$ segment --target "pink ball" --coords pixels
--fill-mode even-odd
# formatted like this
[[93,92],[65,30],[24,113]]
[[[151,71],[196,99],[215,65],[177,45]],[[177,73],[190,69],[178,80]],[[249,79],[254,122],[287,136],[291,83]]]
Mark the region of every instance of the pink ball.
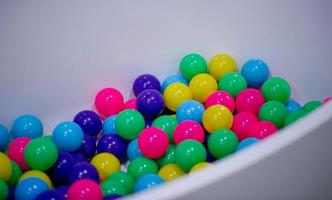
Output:
[[235,104],[236,110],[239,112],[250,112],[256,115],[256,117],[259,111],[259,110],[264,103],[265,102],[264,98],[262,94],[259,90],[250,88],[246,89],[245,89],[239,93],[236,99]]
[[116,114],[123,110],[124,106],[124,100],[122,94],[117,90],[113,88],[105,88],[98,92],[98,93],[95,98],[95,106],[98,113],[104,117],[108,117],[108,116]]
[[232,131],[236,134],[240,141],[244,139],[248,138],[248,130],[249,126],[257,122],[259,122],[258,121],[257,117],[253,114],[249,112],[241,112],[237,114],[236,114],[233,119],[233,124],[231,128]]
[[327,103],[332,101],[332,96],[330,96],[328,97],[323,100],[323,104],[327,104]]
[[217,104],[226,106],[231,112],[234,112],[235,105],[234,98],[228,93],[224,91],[217,91],[208,96],[208,97],[205,104],[205,108],[207,108],[213,105],[215,105]]
[[30,168],[28,166],[24,159],[24,151],[27,145],[31,140],[31,138],[25,137],[15,138],[9,145],[8,148],[8,157],[19,165],[22,170],[26,170]]
[[159,158],[165,154],[168,148],[169,144],[169,142],[167,134],[162,130],[158,128],[154,127],[151,127],[144,129],[140,134],[138,138],[138,146],[141,151],[141,152],[144,156],[152,159]]
[[95,182],[91,180],[87,179],[80,179],[76,181],[69,187],[68,192],[68,200],[101,200],[103,199],[103,195],[101,190],[98,184]]
[[273,134],[277,131],[278,131],[277,127],[272,123],[267,121],[260,121],[251,125],[248,130],[248,137],[253,137],[261,140]]
[[205,135],[204,130],[200,124],[198,122],[190,120],[187,120],[180,122],[176,127],[173,134],[173,136],[175,145],[185,140],[191,139],[199,142],[202,143],[204,142]]
[[131,99],[126,102],[125,102],[124,106],[124,110],[127,109],[132,109],[137,110],[136,102],[137,100],[138,99],[135,98]]

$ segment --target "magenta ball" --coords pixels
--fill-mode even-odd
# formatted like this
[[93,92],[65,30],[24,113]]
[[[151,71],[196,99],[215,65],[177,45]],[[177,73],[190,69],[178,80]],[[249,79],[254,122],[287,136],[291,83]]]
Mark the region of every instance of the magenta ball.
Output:
[[245,89],[239,93],[237,97],[236,96],[235,106],[237,111],[240,112],[250,112],[257,116],[259,110],[264,103],[265,101],[263,96],[261,92],[260,91],[255,89],[249,88],[250,89]]
[[124,109],[122,110],[131,109],[137,110],[136,102],[138,100],[135,98],[133,98],[125,102],[124,107]]
[[231,129],[237,136],[240,141],[244,139],[248,138],[248,130],[249,126],[257,122],[258,122],[258,118],[253,114],[249,112],[240,112],[235,115],[233,119],[233,124],[231,128]]
[[174,143],[177,144],[178,144],[183,141],[188,139],[195,140],[201,143],[203,143],[205,138],[205,134],[204,130],[200,124],[195,121],[189,120],[185,120],[187,121],[180,122],[176,127],[173,134]]
[[267,121],[260,121],[250,125],[250,126],[248,130],[248,137],[252,137],[260,140],[265,138],[273,134],[278,131],[277,127],[272,123]]
[[24,159],[24,151],[27,145],[31,140],[31,138],[25,137],[15,138],[9,145],[8,148],[8,157],[19,165],[22,170],[26,170],[29,168],[27,164]]
[[150,127],[143,130],[140,134],[138,138],[138,145],[141,152],[145,157],[153,159],[158,158],[159,158],[165,154],[168,148],[169,144],[169,142],[167,134],[162,130],[158,128],[154,127]]
[[235,102],[233,96],[228,93],[229,92],[221,91],[217,91],[208,96],[208,97],[205,104],[205,108],[207,108],[213,105],[215,105],[217,104],[226,106],[231,112],[234,112],[235,106]]
[[98,200],[102,200],[103,198],[103,194],[101,189],[97,183],[91,180],[87,179],[81,179],[76,181],[69,187],[68,192],[68,200],[85,200],[89,199]]
[[111,88],[105,88],[98,92],[98,93],[95,98],[95,106],[99,114],[103,116],[101,117],[108,117],[108,116],[116,114],[123,110],[124,106],[124,99],[122,95],[117,89]]

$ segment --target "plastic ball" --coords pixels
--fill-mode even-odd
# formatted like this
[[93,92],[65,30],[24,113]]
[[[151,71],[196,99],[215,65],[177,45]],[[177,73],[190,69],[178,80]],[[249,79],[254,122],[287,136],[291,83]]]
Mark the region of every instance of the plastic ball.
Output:
[[140,134],[138,138],[138,145],[141,152],[145,157],[155,159],[155,158],[159,158],[165,154],[169,145],[169,142],[167,134],[162,130],[158,128],[154,127],[150,127],[143,130]]
[[71,154],[75,162],[75,163],[82,162],[86,162],[87,160],[83,155],[77,152],[72,152],[69,154]]
[[0,152],[0,161],[1,165],[0,172],[0,179],[4,179],[2,180],[7,181],[10,177],[12,173],[12,166],[11,161],[4,153]]
[[115,121],[115,124],[118,135],[125,139],[133,139],[138,137],[139,133],[143,130],[145,126],[145,122],[143,117],[138,111],[134,110],[125,110],[121,112],[120,112],[117,117]]
[[147,118],[152,119],[161,114],[163,110],[165,107],[163,96],[159,91],[152,89],[148,89],[143,91],[137,96],[137,109],[143,116]]
[[137,99],[135,98],[131,98],[133,99],[130,99],[124,103],[124,110],[127,109],[132,109],[137,110]]
[[217,91],[208,96],[206,101],[205,106],[207,108],[213,105],[223,105],[227,107],[231,112],[234,112],[235,106],[235,102],[233,97],[228,93],[224,91]]
[[168,76],[163,82],[161,88],[162,86],[162,93],[170,84],[179,82],[180,83],[184,83],[182,84],[188,85],[188,81],[183,77],[178,75],[170,75],[172,76]]
[[47,184],[42,180],[38,178],[34,177],[30,177],[18,183],[15,189],[15,199],[18,200],[34,200],[42,193],[48,190],[49,190],[49,188]]
[[157,118],[152,122],[152,126],[155,127],[159,128],[166,132],[167,135],[170,143],[173,142],[173,132],[178,123],[177,119],[174,119],[173,117],[166,115],[162,115]]
[[239,143],[238,143],[236,151],[239,151],[244,149],[260,141],[258,140],[260,139],[252,138],[247,138],[243,140]]
[[97,200],[101,200],[103,199],[103,195],[101,190],[98,184],[95,182],[91,180],[87,179],[76,180],[69,188],[68,191],[68,200],[85,200],[89,199]]
[[323,104],[327,104],[327,103],[332,101],[332,96],[330,96],[328,97],[323,100]]
[[55,183],[58,183],[65,184],[67,180],[67,178],[72,168],[75,163],[75,161],[73,157],[70,153],[66,152],[60,152],[57,160],[50,171],[50,175],[52,179]]
[[208,69],[209,74],[211,74],[217,81],[226,74],[232,72],[236,71],[236,63],[234,59],[230,56],[226,54],[220,54],[213,56],[209,64]]
[[34,138],[41,137],[43,133],[43,127],[41,121],[36,117],[32,115],[24,115],[19,117],[14,121],[14,122],[12,126],[11,133],[14,139],[15,138],[23,137]]
[[68,122],[63,122],[57,125],[53,131],[52,135],[52,139],[60,151],[61,150],[71,152],[79,149],[83,142],[84,134],[80,126],[76,123],[67,121]]
[[104,196],[106,196],[114,194],[120,195],[124,195],[128,194],[127,190],[124,185],[120,184],[117,182],[113,180],[107,180],[100,184],[100,186]]
[[195,140],[201,143],[203,143],[205,138],[205,133],[200,123],[191,120],[187,120],[179,123],[176,127],[173,134],[175,144],[178,144],[183,141],[188,139]]
[[322,102],[321,101],[317,101],[313,100],[315,101],[310,101],[304,104],[303,109],[305,112],[309,113],[315,110],[321,106],[322,104]]
[[139,139],[134,139],[136,140],[132,140],[129,144],[127,148],[127,156],[129,160],[133,160],[138,157],[142,157],[143,156],[138,146],[138,142],[137,140]]
[[5,181],[4,182],[1,178],[0,181],[0,200],[6,200],[9,194],[9,190],[8,186]]
[[266,101],[273,101],[271,100],[279,101],[282,103],[286,103],[288,100],[291,94],[291,90],[290,86],[286,80],[282,78],[278,77],[272,77],[265,82],[261,88],[261,90],[263,94]]
[[299,110],[303,107],[296,101],[291,99],[287,101],[285,105],[287,110],[289,113],[297,110]]
[[47,190],[49,191],[46,191],[38,195],[38,197],[34,200],[65,200],[65,198],[59,193],[55,191]]
[[12,140],[8,147],[8,157],[19,165],[22,170],[26,170],[29,168],[27,164],[24,159],[24,152],[27,145],[31,140],[31,138],[24,137],[20,137],[22,138],[19,138]]
[[176,118],[178,122],[181,122],[187,120],[192,120],[197,122],[200,123],[202,122],[202,117],[205,110],[203,105],[199,102],[194,100],[188,100],[184,102],[177,108],[176,113]]
[[117,117],[117,115],[112,115],[108,117],[104,120],[102,127],[102,131],[103,135],[112,135],[117,134],[116,126],[115,125],[115,121]]
[[200,102],[204,103],[209,95],[216,91],[217,91],[218,87],[216,80],[210,75],[208,74],[198,74],[192,78],[189,84],[189,87],[192,94],[193,98],[194,99]]
[[191,53],[183,57],[180,63],[180,72],[183,77],[188,81],[190,81],[195,75],[203,73],[207,73],[207,64],[203,56],[200,55],[195,53]]
[[104,117],[108,117],[108,116],[116,114],[123,110],[124,106],[124,99],[122,95],[117,89],[111,88],[105,88],[98,92],[98,93],[95,98],[95,106],[98,113]]
[[218,85],[219,90],[222,90],[227,92],[233,96],[234,98],[243,90],[247,88],[247,83],[244,77],[238,73],[233,72],[225,74],[223,77],[222,76],[219,80]]
[[58,151],[55,144],[54,143],[50,138],[43,137],[41,138],[37,138],[30,141],[27,145],[24,152],[24,159],[28,166],[32,169],[34,169],[44,171],[49,169],[54,165],[57,160],[58,155]]
[[76,115],[73,120],[76,123],[80,126],[84,133],[89,135],[94,136],[98,135],[102,128],[102,122],[100,118],[95,112],[89,110],[86,110],[82,111],[77,114]]
[[293,123],[301,120],[301,119],[308,113],[301,109],[299,110],[294,111],[290,113],[287,113],[289,114],[285,117],[284,124],[286,126],[287,126]]
[[256,88],[258,88],[268,79],[269,75],[269,69],[267,65],[264,61],[257,59],[251,59],[244,64],[241,70],[241,74],[243,75],[247,82],[249,87]]
[[104,196],[103,200],[113,200],[121,198],[123,196],[116,194],[112,194],[110,195]]
[[253,114],[249,112],[241,112],[237,114],[236,114],[233,119],[233,123],[231,129],[237,136],[240,141],[248,137],[248,129],[250,126],[251,125],[257,122],[259,122],[258,121],[257,117]]
[[269,101],[262,105],[262,106],[259,112],[259,119],[265,121],[269,121],[279,128],[282,128],[284,125],[284,120],[288,113],[286,108],[283,104],[278,101]]
[[97,170],[99,174],[100,179],[103,180],[104,180],[109,176],[114,173],[119,171],[120,169],[120,162],[113,154],[107,153],[99,153],[92,158],[91,163]]
[[170,144],[164,156],[162,156],[162,157],[155,160],[158,165],[160,168],[168,164],[175,163],[175,147],[177,147],[173,144]]
[[37,170],[30,170],[25,172],[24,172],[22,176],[20,177],[18,182],[20,182],[26,179],[31,177],[35,177],[40,179],[44,181],[48,186],[49,188],[53,188],[53,185],[51,180],[48,175],[44,172]]
[[135,95],[136,96],[137,96],[143,91],[149,89],[154,89],[158,91],[162,90],[161,89],[161,85],[158,79],[154,76],[150,74],[145,74],[138,76],[135,80],[133,86],[133,91]]
[[183,171],[187,172],[195,165],[200,162],[202,162],[206,160],[206,151],[204,146],[200,142],[193,140],[186,140],[178,144],[175,150],[175,159],[176,163]]
[[150,189],[156,186],[164,183],[164,181],[160,176],[153,174],[146,174],[138,179],[135,184],[135,192],[139,192],[141,191]]
[[95,166],[87,162],[80,162],[75,164],[74,164],[71,169],[68,173],[68,178],[67,176],[68,183],[73,183],[78,180],[81,179],[89,179],[97,183],[99,183],[99,175],[97,170]]
[[207,167],[212,166],[214,165],[208,162],[201,162],[199,163],[198,163],[195,165],[190,169],[190,173],[192,173],[200,170]]
[[230,130],[226,129],[221,129],[212,133],[208,139],[208,149],[211,154],[216,158],[223,158],[235,152],[239,141],[235,133]]
[[4,126],[0,124],[0,151],[3,151],[7,146],[9,142],[9,138],[10,140],[9,136],[8,131]]
[[135,181],[133,177],[128,173],[122,172],[116,172],[107,178],[107,180],[112,180],[124,186],[127,191],[126,193],[128,194],[132,193],[134,189]]
[[216,130],[224,128],[230,128],[233,122],[233,117],[232,113],[227,107],[220,105],[213,105],[206,109],[206,110],[203,115],[203,120],[202,120],[204,128],[210,133],[214,132]]
[[138,157],[130,162],[128,168],[128,173],[135,179],[137,179],[142,176],[146,174],[151,174],[149,173],[157,174],[158,170],[158,166],[157,165],[153,160],[143,157]]
[[121,159],[126,157],[126,153],[127,147],[126,143],[122,138],[117,135],[104,135],[100,138],[99,138],[97,146],[97,152],[100,153],[105,152],[110,153],[117,157],[117,158]]
[[56,187],[55,190],[58,194],[60,194],[63,198],[67,200],[68,198],[68,186],[58,186],[60,187]]
[[18,164],[14,161],[11,161],[12,171],[11,175],[7,182],[9,186],[15,186],[19,180],[20,176],[21,178],[22,172],[22,171]]
[[180,177],[185,174],[176,164],[168,164],[164,166],[159,170],[158,174],[164,181],[168,182],[176,179]]
[[260,121],[250,125],[250,126],[248,130],[248,137],[252,137],[261,140],[273,134],[278,130],[276,126],[271,122],[265,121]]
[[85,157],[87,159],[89,159],[95,154],[96,150],[96,139],[93,137],[87,134],[84,134],[84,136],[82,144],[78,150],[76,151]]
[[191,91],[188,86],[182,83],[172,83],[166,88],[163,95],[166,107],[172,111],[176,111],[179,105],[183,103],[184,101],[192,99],[192,95]]
[[249,88],[240,92],[237,97],[235,101],[235,106],[237,111],[240,112],[250,112],[254,114],[255,115],[257,115],[261,106],[265,103],[264,98],[261,92],[258,90],[250,88]]

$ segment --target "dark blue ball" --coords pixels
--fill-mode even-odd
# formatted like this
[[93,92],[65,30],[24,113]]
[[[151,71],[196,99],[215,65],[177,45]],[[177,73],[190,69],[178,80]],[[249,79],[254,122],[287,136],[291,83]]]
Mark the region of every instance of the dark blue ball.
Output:
[[87,134],[85,134],[83,140],[81,147],[76,151],[85,157],[87,159],[89,159],[95,154],[96,150],[96,139],[93,137]]
[[154,89],[158,91],[162,90],[161,89],[161,85],[158,79],[154,76],[150,74],[145,74],[138,76],[135,80],[133,86],[133,91],[136,97],[143,91],[149,89]]
[[57,184],[62,184],[66,182],[66,178],[71,170],[73,166],[75,163],[75,161],[73,157],[70,153],[66,152],[61,152],[58,154],[58,158],[56,162],[50,171],[50,175],[53,182]]
[[98,114],[90,110],[85,110],[80,112],[75,116],[73,121],[79,125],[82,129],[85,134],[90,134],[88,135],[94,136],[98,135],[102,128],[102,122]]
[[59,193],[55,191],[47,190],[49,191],[46,191],[42,193],[39,195],[38,196],[36,199],[37,200],[65,200],[65,198]]
[[121,195],[113,194],[106,196],[102,199],[105,200],[113,200],[121,198]]
[[55,191],[59,193],[63,198],[64,196],[64,199],[68,199],[68,186],[62,185],[63,186],[59,186],[55,188]]
[[140,113],[145,117],[150,119],[154,119],[156,117],[161,114],[165,107],[163,96],[159,91],[152,89],[147,89],[149,90],[145,90],[138,95],[137,100],[137,108]]
[[94,166],[87,162],[79,162],[81,163],[76,163],[72,168],[68,176],[68,181],[70,184],[76,181],[76,180],[85,178],[86,179],[90,179],[98,183],[99,183],[99,176],[98,172]]
[[97,151],[98,153],[107,152],[112,154],[118,158],[121,159],[123,159],[126,155],[127,144],[126,143],[122,138],[117,135],[103,135],[98,141],[97,147]]
[[76,163],[83,162],[87,162],[87,160],[81,153],[77,152],[72,152],[71,154],[74,159],[75,164]]

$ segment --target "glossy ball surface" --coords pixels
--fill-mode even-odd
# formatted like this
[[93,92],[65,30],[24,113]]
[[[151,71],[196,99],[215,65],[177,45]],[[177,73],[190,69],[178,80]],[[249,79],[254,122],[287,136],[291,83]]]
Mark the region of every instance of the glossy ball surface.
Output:
[[115,121],[117,117],[117,115],[112,115],[108,117],[104,120],[102,127],[102,134],[105,135],[112,135],[117,134],[116,126],[115,125]]
[[91,136],[87,134],[84,134],[82,145],[80,147],[77,151],[77,153],[80,153],[82,155],[87,159],[89,159],[95,154],[96,150],[96,141],[95,137]]
[[129,99],[129,100],[125,102],[124,106],[124,110],[127,109],[132,109],[137,110],[137,99],[135,98],[131,98],[133,99]]
[[106,118],[107,117],[118,113],[123,110],[124,106],[124,99],[121,93],[117,89],[113,88],[104,88],[98,92],[95,98],[95,107],[99,114]]
[[129,160],[133,160],[138,157],[142,157],[143,156],[138,146],[138,139],[133,139],[135,140],[132,140],[129,144],[127,148],[127,156]]
[[7,181],[10,177],[12,173],[12,168],[11,164],[12,165],[10,160],[7,155],[1,152],[0,153],[0,161],[1,165],[0,172],[0,179],[1,179],[5,181]]
[[165,90],[170,84],[180,82],[178,83],[182,83],[186,85],[188,85],[189,84],[187,80],[183,77],[179,75],[172,75],[170,76],[169,76],[163,81],[162,86],[162,92],[165,91]]
[[138,138],[138,145],[141,152],[145,157],[155,159],[155,158],[159,158],[165,154],[169,145],[169,142],[167,134],[162,130],[158,128],[154,127],[150,127],[143,130],[140,134]]
[[103,195],[101,190],[98,184],[95,182],[91,180],[87,179],[81,179],[76,181],[69,187],[68,192],[68,200],[85,200],[89,199],[97,200],[101,200],[103,199]]
[[83,142],[84,134],[80,126],[77,124],[73,122],[66,121],[61,123],[57,125],[53,131],[52,135],[52,139],[58,148],[59,150],[71,152],[79,149]]
[[61,152],[58,154],[58,158],[56,162],[50,171],[50,175],[53,181],[57,184],[65,184],[67,180],[67,178],[72,168],[75,163],[75,161],[73,157],[70,153],[66,152]]
[[192,120],[197,122],[200,123],[202,122],[202,117],[205,110],[203,105],[199,102],[194,100],[188,100],[184,102],[177,108],[176,113],[176,118],[178,122],[181,122],[187,120]]
[[148,89],[143,91],[137,96],[137,109],[143,116],[147,118],[152,119],[161,114],[165,107],[165,103],[163,97],[163,96],[159,91],[152,89]]
[[49,189],[46,183],[40,179],[35,177],[30,177],[18,183],[15,189],[15,199],[18,200],[34,200],[42,193],[48,190],[50,190]]
[[183,171],[187,172],[195,165],[200,162],[202,162],[206,160],[206,152],[205,147],[201,143],[194,140],[186,140],[178,144],[175,150],[175,159],[176,163]]
[[153,89],[159,91],[161,90],[161,85],[159,81],[154,75],[148,74],[143,74],[139,76],[135,79],[135,80],[133,84],[133,91],[135,95],[136,96],[137,96],[143,91],[149,89]]
[[127,191],[127,194],[132,193],[134,189],[135,181],[133,177],[128,173],[119,171],[114,173],[107,178],[107,180],[112,180],[124,186]]
[[90,110],[86,110],[82,111],[77,114],[76,115],[73,120],[76,123],[80,126],[84,133],[89,135],[94,136],[98,135],[102,128],[102,122],[99,116],[94,112]]
[[259,122],[258,121],[257,117],[253,114],[249,112],[239,112],[241,113],[237,113],[234,117],[233,122],[231,129],[237,136],[240,141],[248,137],[248,129],[250,126],[251,125],[257,122]]
[[290,86],[286,80],[282,78],[278,77],[272,77],[265,82],[261,88],[261,90],[263,94],[266,101],[271,101],[276,100],[274,101],[279,101],[282,103],[286,103],[288,100],[291,94],[291,90]]
[[213,105],[221,105],[225,106],[232,112],[234,112],[235,106],[235,102],[233,97],[228,93],[224,91],[217,91],[208,96],[206,101],[205,106],[207,108]]
[[278,131],[277,127],[272,123],[267,121],[260,121],[251,125],[248,130],[248,137],[252,137],[261,140],[273,134]]
[[210,133],[214,132],[216,130],[220,129],[225,128],[229,129],[231,126],[233,122],[233,117],[232,113],[227,107],[220,105],[213,105],[206,109],[206,110],[203,115],[203,120],[202,120],[204,128]]
[[264,61],[257,59],[252,59],[248,61],[242,66],[241,73],[246,80],[246,83],[247,81],[249,87],[258,88],[268,79],[269,75],[269,69],[267,65]]
[[103,182],[100,185],[101,188],[104,196],[112,195],[116,194],[117,195],[124,195],[128,194],[126,189],[125,186],[113,180],[107,180]]
[[115,121],[115,125],[118,135],[125,139],[134,139],[138,137],[139,133],[143,130],[145,126],[145,122],[143,117],[139,112],[135,110],[129,109],[130,110],[125,110],[119,113]]
[[8,147],[8,157],[19,165],[22,170],[27,170],[29,167],[25,161],[24,158],[24,152],[27,145],[31,140],[31,138],[25,137],[22,137],[12,140]]
[[180,104],[182,104],[184,101],[192,99],[192,95],[191,91],[188,86],[182,83],[172,83],[166,88],[163,95],[166,107],[170,110],[172,111],[176,111],[176,110]]
[[178,123],[177,119],[168,115],[162,115],[157,118],[152,122],[152,126],[155,127],[159,128],[166,132],[167,135],[170,143],[174,142],[173,141],[173,134],[174,130]]
[[19,117],[18,117],[14,122],[12,126],[11,133],[14,139],[15,138],[23,137],[34,138],[41,137],[43,133],[43,127],[41,122],[36,116],[30,115],[24,115]]
[[97,169],[91,164],[87,162],[79,162],[72,166],[71,170],[70,170],[67,178],[68,182],[69,183],[73,183],[80,179],[89,179],[97,183],[99,183],[99,175]]
[[294,111],[290,113],[287,113],[289,114],[285,117],[284,124],[286,126],[287,126],[291,124],[301,120],[301,119],[308,113],[301,109],[299,110]]
[[237,97],[235,101],[235,106],[237,111],[240,112],[250,112],[254,114],[254,115],[258,115],[259,110],[264,103],[265,101],[263,96],[261,92],[258,90],[250,88],[249,88],[240,92]]
[[238,139],[234,132],[230,130],[226,129],[220,129],[212,133],[208,139],[208,148],[210,153],[216,158],[223,158],[235,152],[238,144]]
[[145,190],[150,189],[156,186],[164,183],[164,181],[160,176],[153,174],[146,174],[138,179],[135,184],[135,189],[134,187],[135,192],[137,192]]
[[297,110],[299,110],[303,107],[296,101],[291,99],[287,101],[285,105],[287,109],[287,110],[289,113]]
[[157,165],[153,160],[143,157],[138,157],[130,162],[128,168],[128,173],[135,179],[137,179],[142,176],[146,174],[157,174],[158,170],[158,166]]
[[218,87],[216,80],[210,75],[208,74],[198,74],[192,78],[189,84],[189,87],[192,94],[193,98],[194,99],[202,103],[206,102],[207,97],[214,92],[217,91]]
[[180,72],[183,77],[188,81],[190,81],[195,75],[208,72],[207,71],[207,64],[203,56],[200,55],[195,53],[191,53],[183,57],[180,63]]
[[180,169],[180,167],[175,164],[168,164],[164,166],[159,170],[158,174],[164,181],[168,182],[176,179],[180,177],[186,173],[184,171]]
[[120,162],[113,154],[107,153],[99,153],[92,158],[91,163],[97,170],[100,178],[102,181],[106,179],[109,176],[116,172],[120,171]]
[[305,112],[309,113],[319,108],[322,104],[322,102],[320,101],[312,100],[314,101],[310,101],[304,104],[303,109]]
[[219,79],[225,75],[225,74],[236,71],[236,63],[234,59],[230,56],[226,54],[218,54],[214,56],[213,56],[209,64],[208,69],[209,74],[211,74],[215,79],[215,80],[219,81]]
[[97,146],[97,153],[100,153],[105,152],[110,153],[115,156],[119,159],[122,159],[126,157],[126,153],[127,147],[126,143],[122,138],[117,135],[103,135],[103,136],[99,138]]
[[249,147],[250,146],[260,141],[259,139],[253,138],[247,138],[243,140],[239,143],[238,144],[236,150],[237,151],[239,151]]
[[234,98],[243,90],[247,88],[247,83],[244,77],[238,73],[233,72],[225,74],[223,77],[222,76],[219,80],[218,85],[219,90],[222,90],[227,92],[233,96]]
[[190,139],[191,140],[195,140],[201,143],[203,143],[205,138],[205,134],[204,130],[201,125],[201,124],[195,121],[190,120],[186,120],[179,123],[176,127],[174,131],[174,136],[173,134],[175,144],[178,144],[183,141],[186,140]]
[[8,144],[10,139],[8,131],[4,126],[0,124],[0,151],[2,151],[6,148]]

